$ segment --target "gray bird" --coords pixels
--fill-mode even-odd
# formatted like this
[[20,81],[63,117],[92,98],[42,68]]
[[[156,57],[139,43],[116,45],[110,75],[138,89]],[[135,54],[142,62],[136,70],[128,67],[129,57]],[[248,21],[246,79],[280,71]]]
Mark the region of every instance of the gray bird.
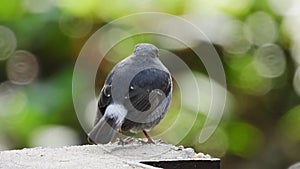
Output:
[[161,62],[158,57],[158,48],[151,44],[142,43],[136,45],[133,54],[118,63],[109,74],[101,91],[98,103],[98,108],[94,126],[88,136],[89,142],[104,144],[109,143],[113,139],[117,132],[126,132],[128,131],[136,133],[142,131],[148,139],[149,144],[154,142],[147,133],[152,128],[160,122],[164,117],[169,107],[172,96],[172,81],[171,76],[168,70]]

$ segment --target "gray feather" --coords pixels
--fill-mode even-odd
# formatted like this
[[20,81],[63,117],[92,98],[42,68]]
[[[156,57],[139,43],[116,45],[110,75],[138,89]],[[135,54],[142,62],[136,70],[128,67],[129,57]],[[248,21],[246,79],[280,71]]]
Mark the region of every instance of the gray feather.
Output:
[[89,139],[96,143],[105,144],[109,143],[115,135],[117,131],[107,122],[105,118],[101,118],[89,134]]
[[[103,117],[97,122],[92,130],[89,134],[89,139],[93,142],[99,144],[97,143],[104,144],[109,143],[116,134],[117,131],[121,126],[124,120],[127,113],[127,111],[122,105],[112,104],[106,108],[106,111]],[[98,114],[97,117],[99,117]]]

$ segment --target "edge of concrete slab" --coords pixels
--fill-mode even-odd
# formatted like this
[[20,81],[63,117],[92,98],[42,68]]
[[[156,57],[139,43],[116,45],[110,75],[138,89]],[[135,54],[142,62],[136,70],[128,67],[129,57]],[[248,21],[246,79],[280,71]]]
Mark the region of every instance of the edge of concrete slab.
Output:
[[[157,144],[148,144],[136,143],[124,145],[119,145],[116,143],[111,144],[97,145],[65,146],[67,147],[55,148],[45,147],[27,148],[19,150],[0,151],[0,168],[105,168],[122,169],[133,168],[137,169],[140,168],[153,169],[158,167],[173,166],[181,166],[179,165],[184,163],[186,167],[190,164],[199,165],[217,163],[220,167],[220,159],[216,158],[211,158],[209,155],[201,153],[196,153],[193,149],[180,146],[176,146],[169,144],[165,144],[161,143]],[[185,168],[182,164],[181,168],[181,169]]]

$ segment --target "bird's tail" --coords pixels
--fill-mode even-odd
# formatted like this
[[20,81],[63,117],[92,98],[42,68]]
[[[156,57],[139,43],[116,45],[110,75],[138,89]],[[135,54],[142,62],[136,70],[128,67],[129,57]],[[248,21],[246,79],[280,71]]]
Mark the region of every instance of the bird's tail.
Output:
[[93,142],[97,144],[105,144],[109,143],[116,134],[118,129],[120,128],[124,120],[127,113],[126,109],[122,106],[120,105],[116,105],[112,104],[114,105],[109,105],[106,109],[104,116],[96,123],[94,127],[88,135],[89,139]]

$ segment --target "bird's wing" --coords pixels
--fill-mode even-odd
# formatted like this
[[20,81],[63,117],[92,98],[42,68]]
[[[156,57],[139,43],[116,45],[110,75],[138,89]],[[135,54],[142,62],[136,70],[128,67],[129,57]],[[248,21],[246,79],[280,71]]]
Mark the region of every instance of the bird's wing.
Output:
[[[155,68],[149,68],[151,69],[146,69],[140,72],[131,80],[129,88],[129,99],[133,109],[135,109],[131,111],[145,112],[149,110],[149,113],[158,107],[164,99],[170,94],[172,87],[172,83],[170,73],[163,70]],[[143,116],[147,114],[143,113]]]
[[112,101],[111,90],[111,85],[112,79],[114,72],[113,70],[108,76],[100,93],[98,104],[98,109],[94,124],[96,125],[101,118],[104,114],[107,107]]

